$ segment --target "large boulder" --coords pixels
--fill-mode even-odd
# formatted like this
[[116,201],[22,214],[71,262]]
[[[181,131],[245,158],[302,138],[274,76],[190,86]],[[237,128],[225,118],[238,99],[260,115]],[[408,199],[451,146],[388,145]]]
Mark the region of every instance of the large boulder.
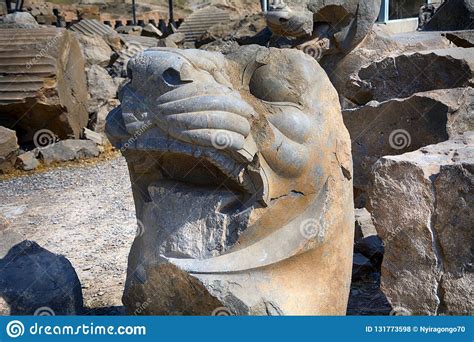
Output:
[[357,76],[351,79],[349,88],[345,96],[358,105],[363,105],[373,100],[383,101],[395,98],[404,98],[418,92],[440,89],[447,89],[474,85],[474,48],[451,48],[447,49],[422,51],[391,56],[374,62],[361,68],[358,72]]
[[382,289],[393,306],[413,314],[424,315],[446,314],[453,315],[472,315],[472,285],[474,281],[472,251],[474,240],[473,222],[474,218],[474,132],[469,132],[460,137],[398,156],[389,156],[381,158],[374,166],[374,185],[370,195],[371,210],[377,231],[384,242],[385,252],[382,267]]
[[12,170],[15,164],[15,162],[18,152],[19,148],[17,140],[16,132],[7,128],[0,126],[0,173],[4,173]]
[[387,155],[395,155],[416,150],[424,146],[444,141],[451,137],[461,134],[465,131],[474,130],[474,88],[462,88],[438,90],[415,94],[405,99],[393,99],[381,103],[373,101],[364,106],[343,111],[344,122],[350,133],[352,140],[352,149],[354,161],[354,186],[361,191],[367,191],[370,186],[371,169],[374,163],[381,157]]
[[0,261],[0,295],[10,307],[10,315],[77,315],[83,313],[83,302],[81,285],[77,275],[70,262],[63,256],[52,253],[32,241],[25,240],[11,247],[6,255]]
[[432,31],[464,30],[470,29],[474,28],[474,0],[445,0],[436,10],[436,11],[429,21],[423,26],[423,30]]
[[390,56],[394,56],[404,53],[447,48],[451,46],[449,40],[437,32],[429,33],[409,32],[411,33],[392,35],[384,25],[375,25],[365,39],[353,50],[347,54],[335,56],[329,55],[322,58],[320,62],[323,68],[325,69],[333,84],[338,91],[343,108],[353,107],[357,105],[348,99],[354,91],[354,87],[352,83],[358,80],[358,74],[361,68],[365,67],[376,61],[382,60]]
[[54,162],[61,162],[90,157],[97,157],[100,153],[96,143],[90,140],[82,140],[68,139],[51,144],[45,147],[35,149],[35,152],[44,163],[48,165]]
[[89,96],[88,109],[89,113],[97,112],[100,108],[110,100],[116,98],[118,86],[113,79],[105,69],[98,65],[93,65],[87,69],[87,81],[89,92]]
[[110,61],[113,51],[104,39],[100,36],[95,36],[85,35],[78,33],[76,35],[79,41],[84,58],[87,66],[98,65],[102,67],[106,67],[109,65]]
[[62,139],[70,137],[79,137],[82,128],[86,126],[88,119],[87,106],[87,88],[84,67],[84,62],[77,39],[67,30],[51,28],[22,29],[0,29],[0,47],[4,58],[8,59],[8,63],[3,63],[0,67],[2,78],[0,85],[0,125],[13,129],[17,132],[20,143],[32,142],[36,133],[40,130],[47,129]]
[[39,26],[37,22],[33,16],[29,13],[25,12],[14,12],[16,13],[11,13],[4,16],[0,17],[0,25],[4,27],[30,28],[35,28]]

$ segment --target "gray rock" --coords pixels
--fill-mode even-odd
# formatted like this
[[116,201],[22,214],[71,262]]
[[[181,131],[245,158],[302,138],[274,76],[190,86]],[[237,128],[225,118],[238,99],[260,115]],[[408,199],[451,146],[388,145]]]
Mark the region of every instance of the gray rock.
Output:
[[415,93],[439,89],[447,89],[471,86],[474,82],[474,48],[450,48],[447,49],[406,53],[388,57],[374,62],[360,69],[356,77],[352,78],[347,91],[346,98],[357,104],[362,105],[374,100],[381,102],[394,98],[406,98]]
[[98,65],[102,67],[108,66],[113,52],[112,50],[105,40],[100,36],[93,36],[85,35],[78,33],[76,35],[81,46],[81,50],[83,54],[86,66]]
[[98,145],[103,145],[106,139],[104,134],[99,133],[95,132],[86,128],[84,128],[83,133],[83,138],[94,142]]
[[370,195],[370,199],[375,226],[384,243],[385,251],[382,267],[382,289],[393,307],[400,307],[413,314],[426,315],[444,314],[453,315],[473,315],[471,285],[474,280],[472,264],[472,246],[474,242],[474,230],[472,229],[474,200],[473,183],[474,144],[473,133],[469,132],[460,137],[398,156],[389,156],[381,158],[374,166],[374,185]]
[[0,24],[9,25],[9,26],[14,25],[15,27],[30,28],[35,28],[39,26],[37,22],[33,16],[29,13],[25,12],[17,12],[9,14],[8,14],[4,16],[0,19]]
[[40,157],[46,165],[50,164],[54,162],[58,162],[69,161],[77,159],[90,157],[94,157],[99,156],[100,152],[97,146],[93,141],[87,140],[78,140],[70,139],[57,142],[45,147],[41,148],[37,150]]
[[19,155],[16,162],[17,167],[25,171],[28,171],[36,169],[40,164],[39,160],[36,157],[37,153],[33,151],[29,151],[27,152]]
[[107,103],[108,100],[116,98],[117,94],[117,89],[118,87],[112,78],[105,69],[98,65],[93,65],[87,69],[87,81],[90,99],[88,103],[89,113],[97,112],[101,106]]
[[415,94],[405,99],[393,99],[380,103],[373,101],[364,106],[343,111],[344,121],[351,135],[354,164],[354,185],[361,193],[369,190],[372,165],[381,157],[387,155],[396,155],[415,150],[427,145],[441,142],[474,128],[474,88],[470,88],[447,89]]
[[16,132],[7,128],[0,126],[0,173],[4,173],[12,170],[14,167],[19,148],[17,140]]
[[353,98],[354,88],[353,83],[359,80],[358,74],[361,69],[377,61],[383,60],[390,57],[405,53],[448,48],[452,46],[449,40],[438,32],[428,33],[412,32],[401,34],[393,35],[385,25],[374,25],[372,29],[361,43],[353,50],[350,53],[336,56],[326,55],[319,61],[326,71],[336,89],[338,90],[343,108],[350,108],[361,104],[355,103],[348,98]]
[[111,110],[119,105],[120,103],[118,99],[111,99],[107,101],[107,103],[100,107],[98,111],[96,112],[95,117],[95,121],[93,125],[93,129],[95,132],[102,133],[105,131],[105,127],[106,121],[107,116]]
[[152,24],[150,23],[143,27],[143,28],[140,35],[145,36],[159,38],[163,36],[163,33],[157,28]]
[[474,2],[471,0],[451,0],[447,1],[444,1],[437,9],[434,16],[423,26],[423,30],[432,31],[463,30],[472,29],[474,26]]
[[76,273],[71,264],[64,256],[53,254],[32,241],[26,240],[13,246],[0,262],[0,294],[10,307],[10,315],[77,315],[82,313],[83,303],[81,285]]

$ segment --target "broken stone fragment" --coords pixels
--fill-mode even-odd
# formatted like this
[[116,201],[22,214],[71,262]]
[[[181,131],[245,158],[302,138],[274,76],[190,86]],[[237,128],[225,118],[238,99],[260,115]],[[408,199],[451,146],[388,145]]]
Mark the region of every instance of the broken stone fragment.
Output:
[[7,128],[0,126],[0,173],[5,173],[11,171],[14,167],[18,152],[19,148],[17,140],[16,132]]
[[356,77],[352,79],[346,97],[357,104],[362,105],[374,100],[381,102],[394,98],[406,98],[415,93],[439,89],[447,89],[471,86],[474,84],[474,48],[451,48],[439,50],[422,51],[391,56],[372,63],[360,69]]
[[371,171],[374,163],[382,156],[400,154],[418,149],[424,146],[444,141],[469,130],[474,130],[474,88],[465,88],[447,89],[417,93],[405,99],[393,99],[380,103],[373,101],[364,106],[343,111],[344,121],[352,138],[352,149],[354,161],[354,186],[361,191],[367,191],[370,186]]
[[88,119],[87,106],[87,87],[84,69],[84,62],[77,39],[67,30],[47,27],[39,29],[0,29],[1,42],[0,47],[4,52],[4,56],[10,62],[0,66],[0,72],[3,76],[0,88],[0,125],[4,126],[19,132],[18,139],[21,144],[33,142],[35,134],[40,130],[47,129],[63,140],[69,137],[78,138],[82,128],[86,126]]
[[460,137],[398,156],[387,156],[380,159],[374,166],[374,184],[370,194],[371,210],[377,231],[384,242],[385,250],[382,267],[382,289],[393,307],[400,307],[414,315],[472,315],[472,294],[467,290],[474,281],[472,266],[472,247],[474,243],[473,217],[474,179],[474,137],[473,132],[469,132]]
[[[25,240],[12,246],[0,261],[0,295],[6,302],[10,308],[10,315],[80,315],[83,310],[83,302],[81,285],[77,275],[70,262],[63,256],[52,253],[32,241]],[[6,241],[2,237],[1,244]]]
[[37,159],[37,155],[36,151],[29,151],[19,155],[16,162],[16,166],[21,169],[25,171],[28,171],[36,169],[40,164],[39,160]]
[[87,66],[98,65],[102,67],[106,67],[109,65],[111,57],[113,53],[111,48],[101,36],[94,36],[84,35],[79,33],[75,35],[78,38],[85,61]]
[[42,148],[38,148],[37,152],[40,158],[46,165],[50,164],[54,162],[61,162],[90,157],[97,157],[100,153],[100,152],[95,142],[88,140],[80,140],[70,139],[57,142]]

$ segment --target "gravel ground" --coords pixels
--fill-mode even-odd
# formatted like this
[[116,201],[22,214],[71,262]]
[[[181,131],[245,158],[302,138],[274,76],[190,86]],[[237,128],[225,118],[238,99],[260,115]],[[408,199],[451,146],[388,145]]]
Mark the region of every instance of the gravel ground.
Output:
[[73,165],[54,169],[41,173],[0,181],[0,212],[10,223],[10,227],[25,239],[32,240],[51,252],[64,255],[72,264],[76,271],[83,287],[84,305],[99,314],[102,310],[106,313],[111,313],[111,307],[122,305],[121,300],[126,274],[127,256],[136,231],[136,220],[131,188],[126,164],[122,156],[113,159],[86,166]]

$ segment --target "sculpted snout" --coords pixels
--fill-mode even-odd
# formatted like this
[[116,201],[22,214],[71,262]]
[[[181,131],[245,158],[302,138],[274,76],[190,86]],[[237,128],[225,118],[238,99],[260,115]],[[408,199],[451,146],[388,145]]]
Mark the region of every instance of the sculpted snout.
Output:
[[[153,65],[154,74],[147,73],[153,82],[147,82],[155,86],[156,90],[151,97],[145,98],[144,102],[154,110],[147,113],[148,121],[179,141],[209,147],[219,147],[234,150],[239,150],[243,148],[245,140],[249,135],[251,128],[249,120],[255,115],[254,109],[246,102],[241,99],[240,94],[231,88],[212,66],[207,70],[200,65],[199,69],[193,65],[193,61],[178,54],[167,51],[150,51],[143,55],[142,62],[139,57],[133,61],[130,69],[134,70],[138,67],[148,68]],[[124,117],[127,111],[132,112],[137,108],[127,106],[127,97],[131,99],[130,103],[137,103],[133,99],[146,80],[136,79],[130,74],[132,81],[128,84],[122,102]],[[149,55],[154,58],[148,60]]]

